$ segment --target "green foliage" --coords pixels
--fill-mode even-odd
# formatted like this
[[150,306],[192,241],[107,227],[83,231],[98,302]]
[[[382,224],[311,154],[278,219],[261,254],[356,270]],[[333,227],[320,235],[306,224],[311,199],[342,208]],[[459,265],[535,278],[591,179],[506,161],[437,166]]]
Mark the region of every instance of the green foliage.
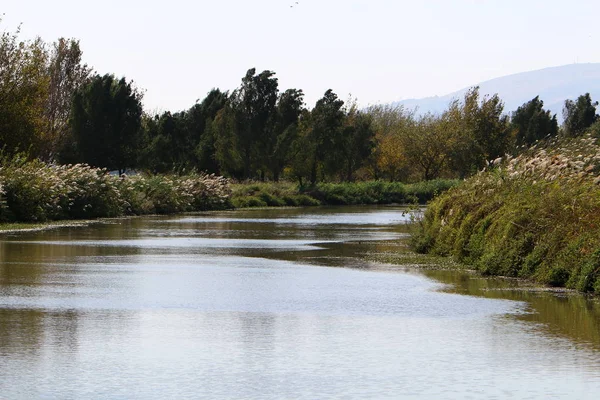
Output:
[[[228,174],[235,177],[249,179],[259,170],[264,178],[265,170],[264,162],[269,152],[269,147],[272,143],[271,138],[273,119],[276,113],[276,107],[278,96],[278,80],[274,77],[275,73],[267,70],[259,74],[253,68],[248,70],[239,88],[234,91],[228,100],[225,110],[221,115],[221,128],[216,142],[217,150],[217,159]],[[230,160],[231,159],[238,161],[233,169]]]
[[375,145],[375,131],[373,125],[373,120],[369,114],[360,112],[356,104],[353,104],[348,111],[345,120],[345,124],[337,147],[340,154],[339,166],[341,167],[339,173],[343,181],[351,182],[355,180],[355,173],[365,162],[371,154]]
[[600,149],[588,136],[577,140],[562,140],[551,146],[513,159],[498,170],[476,175],[432,201],[419,225],[413,239],[413,247],[419,251],[454,257],[458,261],[471,264],[483,274],[528,278],[553,286],[563,286],[584,291],[598,291],[600,276],[599,258],[600,250],[600,189],[597,184],[599,179],[593,167]]
[[338,153],[339,148],[337,146],[340,140],[344,119],[344,112],[342,108],[344,103],[330,88],[325,93],[323,97],[317,101],[316,105],[312,111],[309,120],[307,136],[308,144],[312,149],[311,159],[306,160],[310,166],[310,183],[314,186],[317,182],[319,168],[323,168],[325,173],[333,170],[337,167]]
[[186,118],[187,122],[188,134],[194,144],[195,165],[197,170],[212,173],[219,174],[220,172],[218,164],[214,156],[216,149],[216,142],[215,131],[213,127],[214,121],[218,113],[225,105],[229,96],[227,92],[223,92],[218,89],[213,89],[208,94],[204,100],[199,104],[194,105],[191,109],[187,111]]
[[[87,65],[82,63],[82,53],[78,40],[72,39],[59,38],[52,46],[49,56],[47,70],[48,78],[48,92],[45,101],[45,131],[43,145],[40,154],[43,159],[50,160],[56,158],[56,153],[62,149],[65,153],[72,152],[69,141],[71,137],[68,123],[73,95],[78,88],[85,84],[92,70]],[[69,156],[64,154],[65,158]]]
[[232,203],[233,207],[298,206],[336,205],[379,204],[407,204],[417,202],[423,204],[449,188],[456,186],[459,182],[455,180],[437,180],[408,185],[396,182],[373,181],[349,183],[322,183],[307,189],[299,188],[290,182],[268,183],[234,184],[232,194]]
[[268,183],[258,183],[236,184],[232,185],[232,196],[231,203],[236,208],[277,206],[297,206],[320,205],[318,201],[298,191],[296,185],[288,182]]
[[292,145],[297,138],[299,119],[304,109],[303,90],[289,89],[279,96],[275,113],[271,120],[272,126],[269,137],[265,138],[264,146],[266,159],[265,167],[270,173],[274,181],[278,181],[282,171],[288,161]]
[[452,139],[448,154],[450,168],[458,173],[459,177],[463,178],[469,176],[485,167],[487,161],[493,160],[504,155],[511,146],[509,125],[507,116],[503,114],[504,105],[497,94],[489,97],[480,98],[478,87],[474,87],[466,93],[462,103],[457,100],[450,104],[449,109],[441,116],[444,123],[444,131],[448,132]]
[[563,110],[564,124],[565,133],[569,136],[574,137],[580,135],[597,121],[599,117],[596,113],[596,107],[598,106],[598,102],[592,102],[592,99],[589,93],[579,96],[576,101],[570,100],[566,100]]
[[373,119],[373,123],[376,133],[376,144],[371,161],[372,175],[379,177],[381,173],[390,180],[401,178],[405,180],[429,180],[445,177],[466,177],[482,169],[488,162],[505,154],[513,145],[507,116],[502,114],[504,106],[497,95],[480,98],[479,89],[475,87],[468,91],[462,100],[454,100],[442,115],[427,114],[419,117],[401,108],[379,106],[369,108],[368,113]]
[[218,112],[224,107],[228,95],[217,89],[213,89],[202,102],[196,104],[186,111],[175,113],[165,112],[159,115],[152,116],[144,115],[143,120],[144,136],[144,147],[140,157],[140,163],[142,167],[154,173],[163,173],[174,172],[182,174],[194,170],[200,170],[209,173],[219,173],[219,166],[214,158],[215,150],[215,132],[213,125]]
[[405,161],[412,166],[413,170],[417,173],[420,180],[431,180],[440,177],[447,166],[449,159],[448,149],[452,147],[452,137],[449,130],[444,127],[443,120],[429,114],[414,120],[411,124],[405,124],[405,129],[400,136],[400,141]]
[[543,109],[543,103],[537,95],[536,97],[518,108],[513,114],[511,122],[511,126],[515,134],[515,141],[516,146],[526,146],[528,147],[545,138],[558,135],[558,123],[555,114],[553,117],[549,111]]
[[141,94],[133,88],[132,83],[126,81],[125,78],[117,79],[112,75],[96,75],[85,85],[76,91],[73,97],[70,122],[79,160],[94,166],[117,170],[121,173],[127,169],[136,167],[141,139],[141,119],[142,115]]
[[413,166],[406,156],[405,151],[404,135],[411,129],[414,124],[414,112],[410,112],[406,110],[401,106],[378,105],[369,107],[367,111],[373,122],[373,128],[375,132],[375,146],[368,161],[367,166],[371,176],[376,179],[385,179],[391,181],[407,180],[413,172]]
[[71,97],[76,88],[84,82],[90,71],[88,67],[81,63],[81,52],[78,41],[61,38],[50,47],[39,38],[32,40],[19,40],[20,28],[14,33],[3,31],[0,37],[0,148],[4,148],[5,152],[13,154],[24,151],[28,152],[31,157],[40,157],[47,160],[54,159],[60,147],[68,145],[64,142],[68,136],[67,121],[70,108]]
[[35,155],[41,149],[44,132],[44,107],[47,96],[49,79],[46,68],[48,59],[48,54],[43,43],[39,38],[33,41],[22,41],[18,39],[19,30],[15,33],[10,33],[5,31],[0,34],[0,148],[10,153],[15,153],[21,151],[28,151]]
[[579,96],[576,101],[570,100],[566,100],[563,108],[564,128],[567,135],[574,137],[580,135],[597,121],[599,117],[596,113],[596,107],[598,106],[598,102],[593,102],[588,92],[584,95]]

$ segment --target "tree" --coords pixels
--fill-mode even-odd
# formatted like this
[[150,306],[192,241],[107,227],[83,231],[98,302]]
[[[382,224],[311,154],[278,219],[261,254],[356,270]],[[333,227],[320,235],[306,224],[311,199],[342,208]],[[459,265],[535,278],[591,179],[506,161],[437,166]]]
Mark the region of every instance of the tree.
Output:
[[481,99],[478,86],[466,92],[463,102],[454,100],[442,117],[447,132],[453,138],[449,151],[451,168],[463,178],[483,168],[488,160],[492,160],[503,155],[509,150],[511,143],[509,119],[503,112],[504,105],[497,94],[490,97],[486,96]]
[[231,101],[228,101],[224,107],[217,114],[211,126],[212,133],[215,138],[215,158],[219,166],[220,173],[224,175],[236,178],[243,178],[245,171],[245,166],[243,157],[240,151],[240,147],[238,140],[236,118],[236,111],[232,106]]
[[407,127],[401,135],[402,147],[404,155],[409,164],[419,173],[419,179],[424,180],[429,180],[439,178],[441,174],[447,166],[449,155],[448,151],[452,138],[446,125],[447,121],[430,114],[428,114],[419,118],[412,124]]
[[371,115],[359,111],[356,104],[352,104],[346,116],[344,126],[341,137],[338,144],[341,155],[340,164],[341,179],[347,181],[354,181],[354,174],[361,167],[371,154],[375,145],[374,137],[375,133]]
[[[270,133],[278,95],[278,82],[274,72],[266,70],[257,75],[253,67],[246,74],[240,87],[233,92],[228,101],[225,112],[221,114],[221,118],[226,118],[230,121],[221,121],[220,129],[226,126],[233,129],[229,131],[218,130],[220,135],[227,135],[218,137],[216,143],[217,147],[217,157],[220,165],[232,164],[226,157],[233,156],[233,150],[238,153],[243,163],[243,178],[247,179],[260,173],[262,179],[265,175],[264,159],[266,160],[271,137]],[[233,149],[223,147],[223,146],[237,146]],[[227,137],[232,134],[235,138]]]
[[212,173],[218,173],[218,166],[215,159],[215,139],[212,124],[219,110],[223,108],[227,100],[227,94],[217,89],[213,89],[202,102],[194,104],[189,110],[175,113],[165,112],[160,115],[150,116],[144,116],[144,140],[145,144],[142,159],[143,167],[155,172],[170,172],[183,173],[194,169],[206,171]]
[[28,151],[33,157],[39,154],[45,130],[44,107],[48,89],[48,79],[46,67],[48,56],[44,43],[38,38],[32,41],[18,41],[19,30],[15,33],[3,32],[0,36],[0,148],[10,154],[19,151]]
[[300,179],[308,173],[311,185],[316,185],[319,173],[334,172],[340,166],[335,163],[339,159],[340,149],[336,147],[344,125],[345,114],[343,109],[344,103],[330,88],[317,103],[311,112],[303,118],[301,133],[295,146],[295,173]]
[[311,110],[304,109],[301,114],[299,119],[296,136],[290,148],[289,162],[291,174],[297,179],[300,187],[304,187],[305,182],[304,179],[311,176],[312,166],[311,160],[314,160],[315,156],[315,147],[312,142],[311,138],[313,123]]
[[69,133],[68,122],[72,99],[76,90],[88,80],[91,70],[86,64],[82,64],[82,54],[78,40],[60,38],[54,44],[49,58],[48,69],[49,82],[48,93],[45,103],[45,113],[46,125],[45,129],[46,139],[42,150],[43,158],[48,159],[54,159],[60,147],[65,146],[65,141],[69,140]]
[[407,179],[410,173],[410,167],[403,151],[402,134],[414,124],[414,112],[408,111],[402,106],[378,105],[369,108],[367,112],[372,117],[375,134],[375,145],[370,162],[370,168],[375,179],[379,178],[380,175],[392,181]]
[[213,127],[214,121],[218,113],[224,108],[229,96],[227,92],[223,92],[218,89],[212,89],[203,101],[195,105],[187,112],[186,117],[187,123],[196,141],[196,145],[194,150],[196,158],[196,167],[200,170],[212,173],[219,173],[219,167],[216,158],[216,143],[215,130]]
[[145,148],[140,158],[141,165],[155,173],[163,173],[184,170],[186,165],[182,153],[185,149],[183,118],[181,113],[175,113],[165,112],[160,115],[157,115],[153,118],[147,118],[144,124],[145,125],[146,143]]
[[563,110],[564,124],[564,128],[567,135],[572,136],[577,136],[581,134],[589,127],[600,118],[596,113],[596,108],[599,104],[597,101],[593,103],[589,92],[584,95],[580,95],[575,102],[572,100],[566,100]]
[[75,92],[73,99],[69,123],[72,131],[80,161],[99,167],[105,167],[111,170],[118,170],[121,175],[127,168],[136,167],[138,161],[142,114],[141,93],[134,88],[131,82],[127,82],[125,78],[117,79],[112,75],[107,74],[103,76],[97,75]]
[[558,133],[558,123],[555,115],[552,116],[549,110],[543,110],[543,101],[541,101],[538,96],[519,107],[513,114],[511,122],[512,129],[515,133],[515,144],[518,146],[531,146],[537,141],[549,136],[556,136]]
[[288,89],[279,96],[270,131],[271,135],[265,143],[266,163],[266,168],[269,170],[274,181],[278,181],[282,170],[288,161],[289,154],[292,144],[297,136],[299,119],[304,109],[303,92],[297,89]]

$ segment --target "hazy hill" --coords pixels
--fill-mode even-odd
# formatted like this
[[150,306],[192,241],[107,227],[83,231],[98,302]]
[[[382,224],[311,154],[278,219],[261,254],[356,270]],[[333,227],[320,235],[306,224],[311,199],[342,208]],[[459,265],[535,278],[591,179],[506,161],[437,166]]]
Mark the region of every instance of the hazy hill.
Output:
[[[539,95],[546,108],[557,114],[558,119],[562,121],[562,110],[565,99],[576,99],[579,95],[589,92],[594,100],[600,100],[600,63],[591,63],[587,64],[575,64],[526,72],[510,75],[471,85],[480,87],[480,93],[491,95],[497,93],[505,103],[505,112],[512,112],[524,103]],[[403,105],[410,109],[417,107],[419,113],[431,112],[436,113],[444,111],[452,99],[462,99],[469,88],[464,89],[442,96],[431,97],[420,99],[408,99],[393,103]]]

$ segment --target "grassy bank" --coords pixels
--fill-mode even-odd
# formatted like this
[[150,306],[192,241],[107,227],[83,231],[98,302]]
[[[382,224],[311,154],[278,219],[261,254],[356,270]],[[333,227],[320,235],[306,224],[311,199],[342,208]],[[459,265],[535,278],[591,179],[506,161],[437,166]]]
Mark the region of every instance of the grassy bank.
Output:
[[194,174],[184,176],[168,175],[156,175],[114,176],[103,170],[81,164],[60,166],[46,164],[40,161],[26,161],[18,158],[3,160],[0,169],[0,230],[39,229],[39,225],[54,221],[87,220],[133,215],[162,214],[231,208],[293,206],[376,204],[406,204],[425,203],[437,195],[458,184],[456,180],[438,180],[412,184],[392,183],[379,181],[350,183],[323,183],[311,188],[301,189],[289,182],[232,184],[222,177]]
[[544,284],[600,294],[600,159],[600,147],[596,138],[589,135],[581,138],[556,140],[533,149],[517,158],[508,159],[497,169],[479,174],[434,200],[430,205],[413,238],[413,246],[417,251],[453,257],[457,261],[471,265],[483,274],[526,278]]
[[342,205],[395,204],[412,204],[417,203],[424,204],[439,194],[458,184],[458,180],[436,180],[411,184],[406,184],[395,182],[374,181],[349,183],[323,183],[311,188],[300,189],[296,184],[287,182],[273,183],[241,183],[232,185],[232,191],[231,204],[237,208],[251,207],[284,206]]
[[149,176],[141,175],[120,177],[108,174],[106,170],[94,168],[81,164],[61,166],[49,165],[39,161],[26,161],[15,159],[0,166],[0,222],[6,223],[39,222],[66,220],[75,220],[148,214],[160,214],[215,209],[229,207],[229,199],[230,193],[227,181],[220,177],[198,174],[183,176],[171,176],[163,175]]

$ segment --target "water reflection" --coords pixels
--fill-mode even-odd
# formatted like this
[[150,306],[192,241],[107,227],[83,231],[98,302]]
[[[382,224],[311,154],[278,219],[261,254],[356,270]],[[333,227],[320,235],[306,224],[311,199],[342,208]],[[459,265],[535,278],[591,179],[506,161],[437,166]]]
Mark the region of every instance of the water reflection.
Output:
[[[466,273],[413,269],[412,265],[429,263],[406,251],[407,219],[404,209],[395,207],[258,210],[204,214],[182,217],[152,217],[123,220],[116,223],[0,237],[0,397],[15,399],[44,398],[246,398],[250,399],[279,398],[594,398],[600,386],[600,332],[598,303],[579,296],[562,296],[514,289],[518,282],[481,279]],[[385,265],[374,261],[372,256],[403,253],[404,265]]]
[[471,274],[452,271],[440,271],[430,270],[424,272],[426,276],[451,285],[447,290],[450,292],[473,295],[494,299],[508,299],[518,301],[525,301],[528,305],[528,312],[517,317],[521,320],[538,324],[538,328],[553,336],[566,337],[578,344],[594,348],[600,351],[600,302],[596,299],[573,293],[558,293],[542,291],[526,283],[515,280],[501,279],[485,279]]

